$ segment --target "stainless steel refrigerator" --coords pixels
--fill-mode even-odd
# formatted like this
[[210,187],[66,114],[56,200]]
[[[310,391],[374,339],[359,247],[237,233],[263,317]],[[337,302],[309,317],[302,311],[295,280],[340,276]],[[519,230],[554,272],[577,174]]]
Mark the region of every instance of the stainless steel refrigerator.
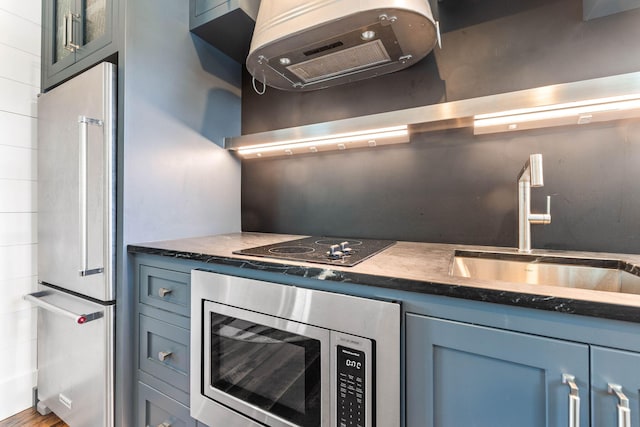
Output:
[[50,409],[72,427],[113,426],[115,298],[115,125],[116,73],[114,64],[102,63],[38,97],[38,291],[24,297],[38,307],[37,348],[39,411],[45,412]]

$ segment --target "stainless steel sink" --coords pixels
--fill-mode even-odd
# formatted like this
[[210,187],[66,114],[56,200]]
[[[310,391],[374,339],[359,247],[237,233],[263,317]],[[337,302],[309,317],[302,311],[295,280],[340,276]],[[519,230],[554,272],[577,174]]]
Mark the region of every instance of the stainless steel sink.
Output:
[[455,251],[450,271],[451,276],[471,278],[485,280],[492,280],[539,285],[546,285],[635,294],[640,294],[640,269],[623,261],[612,259],[573,258],[569,257],[472,251]]

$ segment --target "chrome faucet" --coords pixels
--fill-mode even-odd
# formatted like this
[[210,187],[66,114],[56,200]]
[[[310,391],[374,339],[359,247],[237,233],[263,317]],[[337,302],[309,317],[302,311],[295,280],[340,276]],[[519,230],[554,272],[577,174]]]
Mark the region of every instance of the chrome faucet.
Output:
[[550,207],[550,196],[547,196],[547,212],[542,214],[538,213],[531,213],[531,187],[541,187],[544,185],[543,174],[543,163],[541,154],[531,154],[520,172],[518,176],[518,251],[527,253],[531,252],[531,235],[530,224],[547,224],[551,223]]

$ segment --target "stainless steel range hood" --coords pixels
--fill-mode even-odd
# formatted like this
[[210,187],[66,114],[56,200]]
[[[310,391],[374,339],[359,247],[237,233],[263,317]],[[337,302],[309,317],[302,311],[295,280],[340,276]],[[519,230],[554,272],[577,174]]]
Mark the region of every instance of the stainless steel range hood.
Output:
[[399,70],[415,63],[428,54],[434,47],[438,38],[438,29],[427,0],[262,0],[247,61],[247,68],[255,79],[269,86],[285,90],[300,91],[312,90],[363,79]]

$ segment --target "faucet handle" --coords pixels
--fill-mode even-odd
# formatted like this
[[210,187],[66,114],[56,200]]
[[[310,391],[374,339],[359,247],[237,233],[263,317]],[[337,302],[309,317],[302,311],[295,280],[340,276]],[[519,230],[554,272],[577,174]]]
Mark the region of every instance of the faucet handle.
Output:
[[549,218],[549,224],[551,221],[550,207],[551,203],[551,196],[549,195],[547,195],[546,200],[547,201],[546,206],[546,214]]
[[547,196],[547,204],[546,213],[529,213],[529,222],[532,224],[551,224],[550,204],[551,196]]

